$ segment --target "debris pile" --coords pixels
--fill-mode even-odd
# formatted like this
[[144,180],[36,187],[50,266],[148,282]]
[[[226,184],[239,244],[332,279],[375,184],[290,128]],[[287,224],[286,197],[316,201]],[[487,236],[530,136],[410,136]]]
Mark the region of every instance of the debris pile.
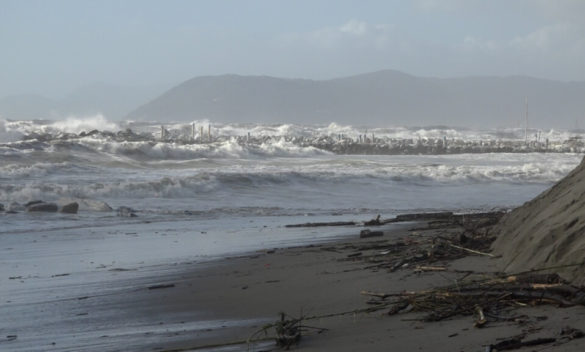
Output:
[[522,307],[548,304],[560,307],[567,307],[585,304],[585,289],[571,285],[554,274],[535,274],[525,273],[519,275],[474,279],[458,282],[454,285],[435,289],[415,292],[381,293],[362,291],[362,294],[373,298],[368,304],[389,306],[388,315],[411,312],[422,312],[427,314],[420,319],[429,322],[442,320],[456,316],[475,316],[474,327],[482,327],[490,322],[501,321],[510,321],[522,323],[525,317],[512,314],[514,309]]
[[[354,249],[345,260],[361,261],[369,264],[366,268],[375,270],[386,269],[390,272],[406,268],[414,268],[419,271],[435,271],[445,269],[435,265],[438,263],[458,259],[471,254],[493,257],[494,255],[488,252],[495,237],[490,233],[490,226],[505,213],[501,212],[476,214],[456,215],[450,213],[441,215],[441,218],[432,213],[429,218],[434,220],[427,222],[425,226],[415,229],[411,236],[395,241],[384,240],[377,242],[364,243],[363,245],[349,244],[340,249]],[[425,218],[422,213],[406,216],[400,216],[390,221],[411,221],[415,219]],[[430,229],[440,229],[440,233],[430,236],[421,235],[415,230],[427,230]],[[381,231],[361,230],[360,238],[372,237],[372,233],[381,236]],[[389,223],[388,219],[379,222]]]

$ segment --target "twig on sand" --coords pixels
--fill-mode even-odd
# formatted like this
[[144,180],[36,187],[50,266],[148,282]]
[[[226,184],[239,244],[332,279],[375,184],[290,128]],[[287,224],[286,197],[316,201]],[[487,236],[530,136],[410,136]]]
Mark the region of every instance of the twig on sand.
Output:
[[280,316],[280,320],[274,323],[266,325],[259,330],[253,333],[247,340],[248,346],[257,341],[256,336],[262,333],[266,336],[270,329],[274,329],[276,336],[272,338],[276,341],[276,345],[287,350],[292,346],[298,344],[302,336],[303,332],[312,331],[319,333],[329,330],[325,328],[314,327],[302,324],[303,320],[314,319],[305,317],[297,318],[292,317],[281,311]]
[[448,243],[451,247],[469,252],[470,253],[476,254],[484,256],[492,257],[492,258],[496,257],[496,256],[490,253],[487,253],[478,251],[471,249],[466,248],[450,243]]

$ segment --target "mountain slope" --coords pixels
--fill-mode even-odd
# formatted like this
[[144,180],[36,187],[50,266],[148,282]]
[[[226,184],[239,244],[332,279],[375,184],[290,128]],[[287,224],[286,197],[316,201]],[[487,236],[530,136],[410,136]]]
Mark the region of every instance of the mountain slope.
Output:
[[321,123],[336,122],[356,124],[394,125],[444,124],[479,127],[518,126],[523,125],[524,101],[528,96],[530,125],[534,127],[573,128],[576,122],[585,118],[585,82],[561,82],[524,77],[474,77],[445,79],[417,77],[395,71],[387,70],[343,78],[321,81],[276,78],[264,76],[245,76],[231,75],[196,77],[176,86],[159,97],[131,112],[128,117],[132,119],[189,121],[199,119],[208,119],[219,122],[258,122]]

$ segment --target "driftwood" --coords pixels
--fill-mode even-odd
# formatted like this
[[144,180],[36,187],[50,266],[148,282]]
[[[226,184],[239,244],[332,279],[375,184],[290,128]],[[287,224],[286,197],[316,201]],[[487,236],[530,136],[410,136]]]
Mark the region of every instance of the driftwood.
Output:
[[496,344],[488,346],[487,350],[488,352],[497,351],[502,351],[519,349],[523,347],[534,346],[545,344],[548,344],[556,342],[556,338],[540,338],[531,340],[523,341],[517,337],[506,340],[502,341]]
[[532,339],[530,340],[524,340],[526,335],[521,335],[512,337],[491,345],[487,346],[486,351],[488,352],[503,351],[519,349],[523,347],[535,346],[539,345],[555,343],[557,345],[568,342],[574,339],[579,339],[585,337],[585,333],[583,331],[568,326],[563,328],[559,331],[558,336],[552,337]]
[[449,244],[451,247],[466,251],[467,252],[474,254],[491,257],[495,257],[493,254],[489,253],[482,252],[471,249],[466,248],[450,243]]
[[487,320],[483,310],[481,306],[477,305],[476,304],[475,310],[477,314],[477,318],[474,324],[474,327],[483,327],[487,322]]
[[360,238],[367,238],[376,237],[380,237],[384,235],[384,232],[382,231],[372,231],[368,229],[367,229],[360,231]]
[[396,216],[395,220],[396,222],[417,221],[425,221],[443,219],[449,219],[454,216],[453,212],[438,212],[434,213],[423,213],[405,214]]
[[520,306],[550,304],[565,307],[584,304],[582,297],[582,289],[572,286],[565,282],[549,283],[551,277],[546,275],[533,275],[535,276],[494,278],[468,282],[460,282],[456,285],[430,290],[415,292],[390,293],[362,291],[362,294],[379,299],[390,305],[389,315],[402,313],[406,307],[410,307],[409,311],[429,313],[421,319],[427,321],[438,321],[459,315],[465,316],[476,315],[475,326],[479,327],[483,326],[491,320],[501,320],[500,313],[512,310]]
[[388,297],[392,296],[392,294],[376,292],[364,290],[363,290],[359,293],[362,295],[371,296],[383,299],[385,299]]
[[429,272],[446,271],[447,269],[446,267],[442,266],[425,266],[417,265],[414,269],[415,272]]
[[[437,265],[437,262],[452,260],[464,257],[471,253],[492,257],[493,255],[488,252],[494,237],[478,233],[471,233],[464,237],[465,247],[461,245],[462,238],[457,232],[445,235],[430,237],[405,238],[395,242],[381,241],[371,244],[364,244],[363,246],[349,245],[340,249],[353,248],[357,251],[363,252],[363,256],[350,258],[354,260],[369,263],[365,268],[375,270],[386,269],[391,272],[407,268],[414,268],[416,272],[443,271],[447,269],[436,269],[445,265]],[[368,250],[380,250],[374,253],[367,253]]]
[[162,289],[168,288],[172,288],[175,287],[175,284],[159,284],[157,285],[153,285],[148,287],[149,290]]
[[380,221],[381,215],[379,214],[378,213],[377,217],[371,220],[364,223],[364,226],[375,226],[384,224]]
[[276,342],[277,346],[284,348],[288,350],[291,346],[297,344],[301,338],[301,325],[302,319],[296,319],[294,318],[290,319],[286,319],[286,314],[281,313],[281,317],[280,321],[275,324],[276,338]]
[[345,222],[331,222],[313,223],[293,224],[285,225],[286,228],[290,228],[309,227],[317,227],[338,226],[353,226],[357,225],[357,223],[353,221],[349,221]]
[[443,227],[447,224],[465,227],[465,229],[474,230],[488,226],[494,225],[506,213],[501,211],[490,212],[463,214],[455,214],[451,212],[420,213],[404,214],[397,215],[395,218],[385,219],[381,219],[381,215],[378,214],[375,218],[365,222],[351,221],[323,222],[312,223],[292,224],[286,225],[287,228],[310,227],[345,226],[382,226],[390,223],[403,222],[428,222],[428,226],[432,226],[435,222],[439,222],[439,227]]

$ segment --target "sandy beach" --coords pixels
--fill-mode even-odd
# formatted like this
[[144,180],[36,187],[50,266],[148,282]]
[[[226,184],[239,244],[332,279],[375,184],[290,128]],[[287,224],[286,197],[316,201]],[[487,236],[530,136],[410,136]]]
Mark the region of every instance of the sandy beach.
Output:
[[[71,287],[65,284],[55,286],[45,294],[46,299],[24,306],[19,304],[20,297],[14,296],[0,305],[4,320],[0,349],[10,351],[78,351],[100,348],[109,351],[190,351],[194,350],[227,351],[251,350],[258,351],[279,350],[274,343],[274,328],[255,335],[265,325],[277,322],[281,311],[292,317],[304,317],[302,324],[318,329],[308,329],[291,348],[306,351],[486,351],[499,342],[522,335],[522,341],[553,337],[556,341],[519,350],[582,351],[585,339],[571,339],[561,335],[561,329],[567,327],[585,330],[585,309],[581,306],[558,308],[554,305],[528,305],[514,310],[508,321],[491,319],[480,328],[474,327],[477,317],[457,315],[437,322],[424,322],[425,313],[415,312],[388,315],[388,306],[372,312],[363,311],[374,306],[366,303],[374,298],[361,292],[388,293],[428,290],[461,282],[470,276],[490,275],[496,271],[496,259],[483,255],[465,255],[455,260],[435,260],[432,265],[440,270],[420,270],[421,266],[404,264],[393,271],[377,265],[373,259],[391,255],[396,243],[405,243],[404,252],[434,238],[460,233],[462,228],[451,226],[427,229],[426,223],[386,224],[374,229],[384,231],[383,237],[359,238],[360,228],[355,228],[355,236],[337,241],[283,249],[273,248],[206,263],[185,262],[131,269],[109,268],[112,277],[106,284]],[[29,315],[28,326],[11,326],[7,323],[14,314]],[[252,336],[260,342],[254,344],[244,343]],[[35,326],[35,317],[45,322],[42,327]],[[51,278],[65,280],[67,276]]]
[[[308,351],[384,351],[389,350],[412,351],[486,351],[489,346],[512,337],[522,335],[529,339],[558,337],[561,327],[569,326],[578,329],[585,329],[584,307],[558,308],[547,306],[524,307],[515,313],[522,319],[506,322],[491,322],[482,328],[474,328],[474,317],[457,317],[437,322],[423,322],[419,313],[387,315],[387,308],[371,313],[357,312],[366,308],[369,297],[359,294],[363,291],[394,293],[406,291],[426,290],[451,284],[471,274],[491,273],[496,270],[494,258],[471,255],[454,261],[436,262],[440,266],[445,266],[448,270],[433,272],[417,272],[412,266],[391,272],[387,270],[369,269],[364,261],[352,259],[383,251],[384,245],[400,240],[432,237],[459,229],[420,230],[420,226],[412,225],[386,232],[384,238],[375,240],[359,239],[357,235],[355,240],[279,250],[269,250],[251,255],[226,260],[204,269],[189,273],[175,287],[150,293],[148,299],[163,303],[163,312],[199,311],[204,319],[237,320],[249,322],[241,325],[221,327],[198,332],[179,343],[161,343],[157,347],[167,350],[191,350],[245,340],[265,324],[278,320],[278,313],[283,312],[296,317],[335,316],[306,320],[305,325],[327,329],[322,332],[310,331],[293,348]],[[582,351],[585,341],[576,339],[562,344],[547,344],[539,346],[537,350]],[[278,350],[271,342],[251,350]],[[233,350],[243,350],[254,345],[235,345]],[[350,312],[343,315],[334,315],[343,312]],[[268,330],[269,337],[274,331]]]

